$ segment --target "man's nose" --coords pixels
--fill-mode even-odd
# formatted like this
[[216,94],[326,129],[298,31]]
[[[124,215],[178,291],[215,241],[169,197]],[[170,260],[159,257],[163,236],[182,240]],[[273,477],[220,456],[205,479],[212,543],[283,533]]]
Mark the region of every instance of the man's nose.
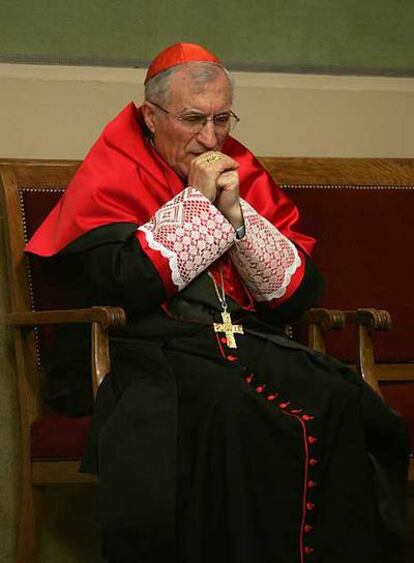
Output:
[[198,134],[197,137],[198,142],[202,144],[206,148],[210,150],[214,149],[217,145],[217,137],[213,120],[208,120],[202,128]]

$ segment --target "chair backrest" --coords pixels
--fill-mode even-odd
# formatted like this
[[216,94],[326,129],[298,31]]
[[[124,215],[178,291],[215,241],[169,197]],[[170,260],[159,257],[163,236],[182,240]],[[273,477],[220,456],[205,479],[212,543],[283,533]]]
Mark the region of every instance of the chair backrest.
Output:
[[[9,294],[9,312],[19,312],[63,307],[58,294],[51,283],[47,284],[44,276],[40,276],[39,263],[24,256],[23,251],[25,243],[62,194],[78,166],[79,162],[55,161],[36,161],[17,160],[13,161],[0,161],[0,194],[2,202],[1,214],[3,223],[7,264],[7,271]],[[41,399],[42,375],[40,360],[45,343],[51,336],[50,328],[40,331],[26,331],[23,337],[19,331],[15,331],[15,341],[19,363],[17,377],[18,377],[22,422],[25,426],[41,417],[44,411],[44,406]]]
[[[410,267],[410,256],[414,241],[414,159],[401,159],[261,158],[262,163],[301,209],[301,229],[319,239],[314,259],[326,277],[326,291],[320,306],[346,310],[362,307],[372,307],[390,310],[393,320],[393,329],[389,334],[376,336],[378,359],[388,362],[412,361],[414,357],[411,336],[414,332],[414,320],[411,293],[414,282],[414,268]],[[51,280],[45,285],[45,278],[38,274],[38,263],[23,257],[22,250],[26,241],[60,197],[80,163],[76,161],[38,161],[16,160],[0,162],[8,257],[11,309],[15,311],[63,307]],[[340,334],[327,335],[328,346],[331,353],[346,360],[355,359],[355,340],[352,330]]]
[[[27,311],[37,307],[33,300],[30,287],[31,275],[27,268],[27,259],[23,254],[23,249],[27,240],[36,229],[61,196],[80,163],[73,161],[22,160],[6,161],[0,161],[1,195],[5,232],[9,287],[10,291],[10,306],[12,311]],[[38,298],[44,299],[43,295]]]
[[[335,159],[263,158],[262,162],[299,207],[301,218],[300,229],[318,239],[314,257],[326,280],[326,287],[321,306],[346,310],[369,307],[389,310],[393,326],[390,332],[376,335],[376,360],[390,363],[414,361],[413,335],[414,331],[414,299],[411,294],[414,283],[414,269],[410,259],[414,245],[414,159]],[[355,342],[354,331],[350,328],[342,332],[327,336],[328,349],[333,355],[349,361],[355,358]]]

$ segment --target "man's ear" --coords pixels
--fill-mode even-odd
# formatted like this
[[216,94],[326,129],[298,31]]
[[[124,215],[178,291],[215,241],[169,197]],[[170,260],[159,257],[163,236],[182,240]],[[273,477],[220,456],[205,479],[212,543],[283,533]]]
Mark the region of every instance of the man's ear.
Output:
[[153,106],[149,103],[145,101],[142,106],[143,117],[146,125],[150,132],[153,134],[155,133],[155,126],[154,119],[155,111]]

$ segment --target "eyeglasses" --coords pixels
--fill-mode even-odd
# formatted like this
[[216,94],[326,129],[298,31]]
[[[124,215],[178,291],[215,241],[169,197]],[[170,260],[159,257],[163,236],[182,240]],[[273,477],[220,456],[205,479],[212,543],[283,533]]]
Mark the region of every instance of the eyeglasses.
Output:
[[156,103],[150,101],[150,103],[163,112],[169,115],[181,123],[186,129],[194,134],[199,133],[207,123],[208,121],[212,121],[216,131],[220,133],[227,133],[233,130],[240,120],[238,116],[232,111],[220,113],[212,117],[209,117],[204,114],[192,112],[180,115],[181,114],[174,114],[164,108]]

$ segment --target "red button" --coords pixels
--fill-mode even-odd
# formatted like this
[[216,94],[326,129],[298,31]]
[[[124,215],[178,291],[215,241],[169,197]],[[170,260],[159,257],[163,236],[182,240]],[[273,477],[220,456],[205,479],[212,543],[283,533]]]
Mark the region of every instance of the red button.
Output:
[[304,527],[305,534],[306,533],[308,533],[312,531],[313,527],[311,525],[307,524]]
[[319,461],[315,458],[311,458],[309,461],[309,463],[311,466],[315,466],[317,465]]
[[256,392],[259,393],[263,392],[263,391],[265,387],[265,385],[260,386],[256,387]]
[[278,396],[278,394],[276,393],[274,394],[268,395],[267,398],[268,401],[272,401],[276,399]]
[[309,436],[308,439],[309,444],[311,444],[311,445],[315,443],[317,440],[318,439],[313,436]]
[[311,488],[313,488],[317,486],[317,483],[314,481],[310,480],[308,483],[308,487]]
[[304,550],[306,554],[310,554],[314,552],[314,548],[310,547],[311,546],[306,546]]
[[227,358],[228,361],[233,362],[237,360],[237,357],[230,355],[228,355]]

